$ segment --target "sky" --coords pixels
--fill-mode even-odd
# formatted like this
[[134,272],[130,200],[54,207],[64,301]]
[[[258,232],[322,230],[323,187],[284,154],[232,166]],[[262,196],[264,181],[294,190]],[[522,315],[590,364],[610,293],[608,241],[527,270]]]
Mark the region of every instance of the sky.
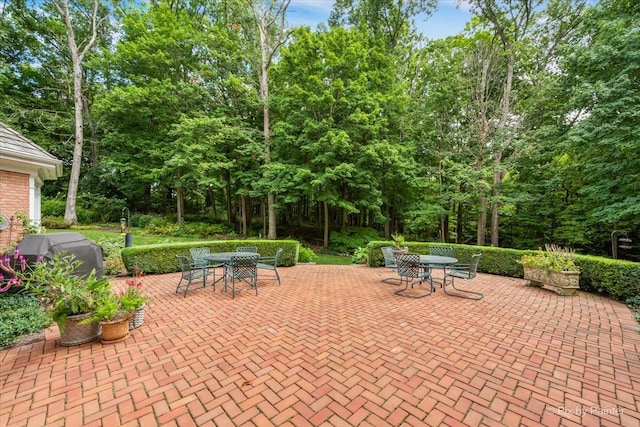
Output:
[[[456,8],[455,0],[439,0],[438,8],[434,14],[426,20],[420,17],[417,18],[417,27],[424,35],[430,39],[437,39],[442,38],[462,32],[466,23],[471,17],[468,5],[465,1],[461,8]],[[320,23],[326,23],[335,0],[292,0],[287,12],[287,19],[289,24],[293,26],[306,25],[314,28]]]

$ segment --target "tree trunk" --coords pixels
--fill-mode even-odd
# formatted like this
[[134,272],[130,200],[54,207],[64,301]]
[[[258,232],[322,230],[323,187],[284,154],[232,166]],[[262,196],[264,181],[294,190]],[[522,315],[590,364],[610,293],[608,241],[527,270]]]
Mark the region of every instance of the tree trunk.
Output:
[[225,192],[226,208],[226,215],[228,223],[233,223],[232,213],[232,209],[231,186],[231,181],[229,173],[226,173],[224,178],[225,180],[225,189],[224,194]]
[[184,213],[184,188],[180,187],[176,189],[176,203],[177,221],[178,225],[183,223]]
[[493,198],[491,217],[491,245],[495,247],[499,247],[499,210],[500,204],[499,200],[500,190],[500,185],[502,180],[501,163],[501,152],[496,152],[494,159],[493,182],[492,194]]
[[327,248],[329,244],[329,209],[327,201],[323,201],[323,207],[324,213],[323,217],[324,224],[324,228],[323,247]]
[[464,228],[464,212],[463,205],[462,203],[458,203],[457,208],[457,213],[456,230],[457,234],[456,239],[456,243],[460,244],[463,242],[464,238],[463,234]]
[[447,213],[441,220],[440,223],[440,241],[443,243],[447,243],[449,239],[448,240],[449,232],[449,218]]
[[247,196],[243,195],[240,198],[240,217],[241,221],[240,228],[240,233],[241,237],[246,237],[247,235],[247,216],[246,197]]
[[481,201],[481,205],[480,210],[478,214],[477,225],[477,246],[484,246],[486,242],[487,217],[487,212],[488,202],[486,197],[482,196]]
[[90,24],[91,36],[82,49],[76,43],[74,30],[69,12],[67,0],[55,0],[51,3],[61,18],[66,29],[68,46],[71,57],[73,72],[73,86],[75,137],[72,165],[68,188],[64,220],[69,223],[77,224],[76,204],[84,141],[83,110],[84,106],[83,97],[83,72],[82,63],[86,54],[93,46],[97,38],[97,28],[104,19],[97,20],[99,0],[93,0],[93,5]]
[[82,69],[80,61],[75,43],[72,30],[68,32],[73,65],[74,97],[75,140],[74,145],[72,165],[69,181],[64,220],[71,224],[77,224],[77,219],[76,204],[82,158],[84,139],[83,112],[82,89]]
[[[258,75],[260,87],[260,96],[263,106],[263,130],[265,161],[267,165],[271,162],[270,135],[269,77],[268,72],[274,55],[279,47],[288,36],[281,33],[275,33],[272,28],[278,18],[282,21],[282,28],[284,28],[284,20],[288,6],[291,0],[284,0],[280,3],[251,0],[246,0],[253,13],[260,40],[260,63],[258,69]],[[276,239],[277,235],[275,206],[276,198],[274,192],[270,191],[267,196],[268,232],[267,239]]]

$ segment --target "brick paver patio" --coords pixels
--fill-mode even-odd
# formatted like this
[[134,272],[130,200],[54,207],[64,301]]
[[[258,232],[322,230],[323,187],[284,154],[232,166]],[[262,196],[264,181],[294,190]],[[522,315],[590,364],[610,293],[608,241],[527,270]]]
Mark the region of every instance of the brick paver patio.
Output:
[[194,288],[186,299],[173,293],[179,275],[146,276],[143,281],[153,297],[143,324],[125,342],[103,346],[99,341],[74,347],[60,347],[56,328],[49,329],[45,341],[0,351],[0,426],[250,426],[426,426],[640,426],[640,336],[637,322],[623,303],[581,292],[575,297],[560,297],[550,291],[526,287],[521,280],[481,274],[469,285],[485,293],[485,299],[472,301],[444,295],[440,288],[428,298],[412,299],[392,295],[396,287],[380,283],[390,270],[360,266],[299,266],[281,269],[282,287],[273,281],[259,281],[259,296],[244,288],[235,298],[212,288]]

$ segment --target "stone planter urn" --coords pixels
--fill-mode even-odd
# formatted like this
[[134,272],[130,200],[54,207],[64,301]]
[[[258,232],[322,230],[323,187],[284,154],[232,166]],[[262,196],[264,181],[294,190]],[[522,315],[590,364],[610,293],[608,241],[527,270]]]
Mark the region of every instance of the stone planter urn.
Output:
[[558,295],[565,296],[575,296],[579,286],[580,271],[558,271],[554,270],[547,272],[543,269],[539,268],[524,266],[524,278],[528,280],[527,286],[539,287],[543,287],[547,289],[554,290]]

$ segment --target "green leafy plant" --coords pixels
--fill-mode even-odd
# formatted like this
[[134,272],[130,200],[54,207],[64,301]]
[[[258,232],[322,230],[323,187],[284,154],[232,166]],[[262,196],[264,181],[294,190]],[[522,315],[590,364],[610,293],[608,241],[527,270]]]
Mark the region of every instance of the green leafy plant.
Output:
[[352,257],[352,263],[359,264],[366,264],[368,261],[368,251],[366,248],[360,247],[356,249]]
[[517,262],[525,267],[539,268],[543,270],[547,273],[550,271],[580,271],[580,269],[575,263],[575,251],[569,248],[565,248],[555,245],[545,245],[545,250],[540,249],[536,254],[527,254],[522,256]]
[[330,242],[329,249],[341,254],[351,254],[359,247],[364,247],[371,241],[379,238],[379,234],[377,230],[370,228],[352,227],[348,227],[345,232],[332,231],[330,234]]
[[405,246],[406,241],[403,235],[399,234],[396,233],[391,235],[392,240],[394,245],[394,249],[403,249]]
[[635,295],[635,296],[627,298],[625,302],[626,302],[627,306],[632,310],[634,317],[636,321],[640,322],[640,295]]
[[17,294],[4,294],[0,295],[0,347],[11,345],[17,342],[22,335],[32,334],[40,332],[51,323],[50,319],[41,308],[38,300],[34,296],[19,293]]
[[37,234],[43,232],[42,228],[35,222],[28,217],[25,213],[21,212],[16,212],[15,214],[17,218],[21,221],[22,225],[23,235]]
[[319,257],[309,248],[302,246],[299,247],[298,262],[303,263],[307,263],[312,262]]
[[83,324],[97,322],[118,320],[130,317],[131,313],[122,306],[121,302],[117,296],[110,292],[106,292],[98,296],[95,301],[95,305],[89,317],[81,322]]
[[68,316],[89,313],[95,308],[96,299],[110,289],[109,282],[103,278],[97,279],[95,270],[86,277],[79,276],[76,272],[81,263],[74,255],[56,254],[49,260],[44,260],[41,254],[35,264],[29,264],[16,247],[13,255],[14,265],[10,266],[10,258],[7,253],[0,259],[0,269],[13,275],[9,282],[11,286],[23,286],[24,291],[38,297],[46,309],[51,319],[57,322],[61,331],[64,329]]
[[127,287],[125,291],[119,296],[119,300],[123,309],[132,312],[140,307],[148,301],[148,297],[142,293],[142,287],[143,285],[142,280],[143,272],[135,265],[133,277],[126,280]]

